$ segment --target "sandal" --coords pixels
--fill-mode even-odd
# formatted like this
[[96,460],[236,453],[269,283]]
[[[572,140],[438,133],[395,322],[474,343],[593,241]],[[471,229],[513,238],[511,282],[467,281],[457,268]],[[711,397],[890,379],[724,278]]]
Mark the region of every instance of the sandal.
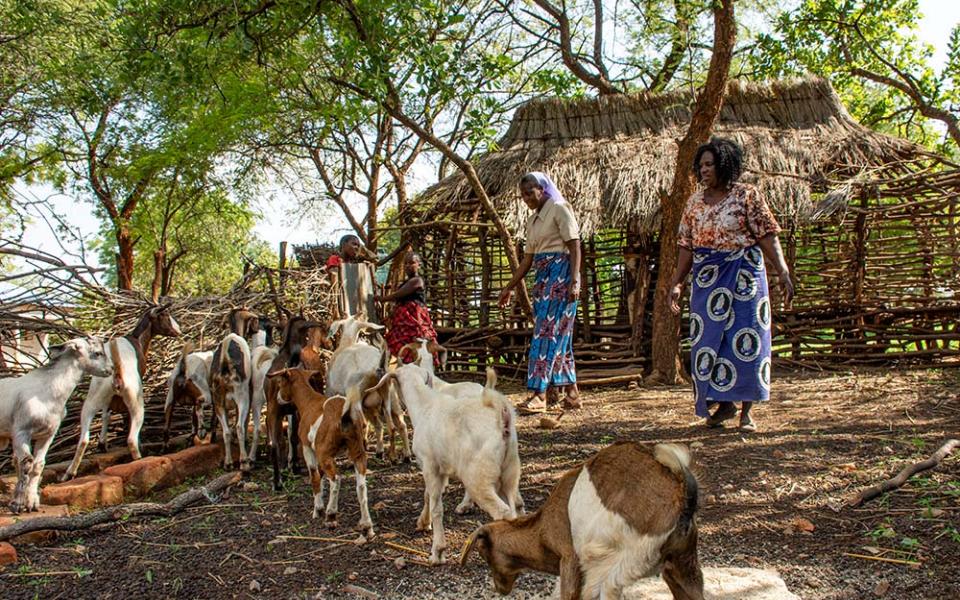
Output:
[[516,406],[518,412],[525,414],[542,414],[547,412],[547,406],[545,400],[535,395],[532,395]]
[[757,427],[754,421],[748,416],[746,422],[741,418],[739,425],[739,430],[748,433],[757,431]]
[[722,423],[736,416],[738,412],[736,406],[732,403],[724,403],[705,421],[708,428],[718,428],[723,426]]

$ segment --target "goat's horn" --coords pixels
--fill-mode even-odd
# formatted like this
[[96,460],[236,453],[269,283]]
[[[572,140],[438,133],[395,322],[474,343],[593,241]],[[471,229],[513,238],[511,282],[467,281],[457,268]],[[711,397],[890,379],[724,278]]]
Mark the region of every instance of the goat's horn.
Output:
[[465,543],[459,560],[461,566],[465,565],[480,536],[485,530],[485,526],[481,526],[473,531]]

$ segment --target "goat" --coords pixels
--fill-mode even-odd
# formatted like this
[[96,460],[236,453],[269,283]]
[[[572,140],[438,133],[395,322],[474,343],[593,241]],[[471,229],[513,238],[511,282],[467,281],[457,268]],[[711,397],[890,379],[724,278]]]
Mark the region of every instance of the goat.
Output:
[[206,439],[206,426],[203,414],[204,408],[212,408],[212,399],[209,382],[210,367],[214,351],[192,352],[193,344],[188,342],[183,347],[179,361],[167,378],[167,394],[164,409],[164,429],[163,448],[165,452],[168,448],[170,425],[175,404],[185,404],[192,407],[192,431],[196,439],[201,440]]
[[[364,321],[362,315],[336,321],[331,326],[327,337],[331,338],[341,329],[339,343],[328,363],[327,395],[345,395],[350,384],[358,384],[369,376],[379,377],[386,368],[390,356],[385,348],[379,348],[360,339],[361,333],[377,333],[385,327]],[[385,427],[390,441],[389,459],[396,460],[395,432],[399,430],[405,460],[409,461],[411,457],[408,432],[400,403],[389,387],[373,389],[372,382],[367,382],[364,405],[368,407],[379,407],[375,412],[368,409],[368,417],[373,423],[377,439],[376,450],[378,457],[384,456],[383,433]],[[382,398],[376,397],[382,393]]]
[[259,444],[261,415],[266,402],[265,386],[266,382],[266,375],[274,361],[279,351],[266,345],[260,345],[253,348],[251,359],[252,378],[251,385],[252,389],[251,404],[251,418],[253,426],[250,454],[250,458],[255,461]]
[[252,375],[250,351],[246,340],[238,334],[229,333],[214,352],[211,365],[210,384],[215,415],[219,421],[224,440],[224,469],[232,467],[231,429],[228,422],[229,400],[237,407],[237,417],[235,423],[239,446],[240,469],[243,473],[252,470],[253,457],[247,454],[246,433],[249,420],[251,397],[251,379]]
[[[271,456],[274,473],[274,491],[280,491],[281,487],[280,467],[281,455],[279,444],[282,436],[282,420],[285,416],[289,417],[289,460],[292,470],[297,474],[297,436],[293,433],[297,427],[296,406],[290,403],[284,404],[279,403],[277,384],[268,377],[263,385],[266,404],[266,420],[268,439],[271,450]],[[310,329],[322,327],[321,323],[310,321],[301,316],[294,316],[288,313],[281,346],[267,373],[276,372],[292,366],[299,362],[300,349],[305,345]]]
[[282,398],[296,405],[300,418],[298,433],[311,480],[313,495],[313,518],[317,518],[323,505],[323,476],[330,483],[330,495],[325,511],[325,521],[330,528],[337,527],[338,500],[341,477],[336,471],[335,457],[344,451],[355,468],[357,494],[361,518],[356,528],[361,532],[361,540],[369,540],[375,536],[369,511],[366,482],[366,470],[365,425],[360,388],[356,385],[350,388],[346,398],[339,396],[326,397],[313,389],[310,383],[311,371],[289,368],[282,371],[268,374],[268,378],[277,382]]
[[377,387],[395,382],[399,384],[401,399],[405,405],[414,427],[413,448],[421,468],[425,483],[424,506],[417,523],[418,531],[433,527],[432,549],[429,560],[431,564],[443,563],[446,546],[444,537],[442,495],[451,475],[461,480],[470,497],[494,519],[513,518],[524,504],[519,492],[520,466],[514,409],[504,396],[495,390],[496,374],[492,368],[487,368],[487,383],[481,395],[456,399],[429,387],[429,374],[423,369],[414,365],[405,365],[383,376]]
[[513,520],[501,520],[483,525],[471,534],[461,556],[461,565],[465,563],[471,551],[476,548],[491,568],[496,589],[502,595],[510,592],[520,571],[527,568],[558,575],[561,600],[607,598],[620,598],[622,589],[640,578],[661,572],[675,599],[703,600],[703,581],[697,553],[697,527],[695,517],[698,500],[698,482],[690,470],[690,454],[682,447],[671,444],[658,444],[651,450],[633,442],[620,442],[603,449],[584,463],[565,474],[538,512]]
[[[431,340],[421,338],[414,342],[408,343],[399,350],[398,358],[402,358],[406,353],[414,353],[412,363],[422,368],[433,376],[428,379],[428,385],[432,388],[455,398],[474,396],[479,397],[483,392],[485,385],[473,382],[466,382],[448,383],[434,375],[434,358],[439,355],[441,365],[445,365],[447,352],[444,347]],[[459,515],[467,514],[473,507],[473,503],[469,496],[469,492],[465,490],[463,498],[453,512]]]
[[405,345],[401,348],[397,355],[398,360],[403,362],[408,352],[414,355],[412,362],[425,369],[435,375],[434,363],[437,358],[442,368],[445,367],[447,362],[447,349],[433,340],[422,338],[417,338],[416,340]]
[[[64,416],[68,399],[85,373],[100,377],[110,377],[114,368],[100,341],[82,338],[78,338],[48,349],[51,362],[19,377],[0,380],[0,451],[12,442],[17,481],[9,507],[12,513],[39,510],[39,484],[47,452]],[[36,443],[31,454],[31,440]]]
[[260,317],[243,305],[242,307],[231,309],[225,318],[225,323],[228,327],[230,332],[248,340],[253,340],[260,329]]
[[273,337],[274,332],[278,325],[275,322],[264,316],[259,316],[258,321],[259,327],[252,337],[251,342],[251,349],[253,350],[259,347],[275,347],[275,343]]
[[144,420],[144,405],[142,379],[146,369],[146,360],[153,335],[177,337],[181,334],[180,328],[169,310],[169,304],[149,308],[144,314],[130,335],[112,339],[108,345],[113,366],[113,378],[93,376],[81,410],[79,439],[72,462],[59,480],[66,481],[75,476],[89,442],[90,425],[97,411],[102,412],[102,420],[99,449],[105,450],[111,409],[119,409],[125,406],[129,419],[127,445],[134,460],[141,458],[139,447],[139,434]]

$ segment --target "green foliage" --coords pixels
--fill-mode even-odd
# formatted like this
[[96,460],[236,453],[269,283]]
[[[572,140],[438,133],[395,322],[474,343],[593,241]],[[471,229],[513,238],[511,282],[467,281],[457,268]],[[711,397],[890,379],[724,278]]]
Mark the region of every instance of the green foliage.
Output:
[[[949,59],[945,68],[938,73],[930,65],[933,49],[917,38],[920,16],[917,0],[804,0],[797,7],[782,12],[775,20],[773,31],[758,35],[756,48],[749,60],[755,77],[778,77],[808,73],[815,73],[829,78],[853,116],[870,127],[908,137],[932,147],[943,141],[942,126],[933,125],[921,115],[919,103],[897,88],[877,80],[884,78],[905,83],[916,89],[923,103],[952,110],[956,106],[960,89],[957,76],[960,40],[960,32],[956,27],[951,35]],[[957,151],[956,144],[948,144],[949,151]]]

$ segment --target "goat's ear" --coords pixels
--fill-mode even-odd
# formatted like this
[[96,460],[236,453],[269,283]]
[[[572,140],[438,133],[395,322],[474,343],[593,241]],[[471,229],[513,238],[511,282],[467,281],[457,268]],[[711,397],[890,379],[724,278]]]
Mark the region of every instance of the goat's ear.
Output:
[[266,376],[267,379],[272,379],[278,377],[284,377],[288,374],[289,368],[281,370],[267,373]]
[[439,354],[441,367],[445,368],[447,363],[447,349],[443,346],[432,340],[427,342],[427,348],[430,353],[435,355]]
[[478,544],[489,544],[489,536],[487,526],[483,525],[478,528],[470,535],[465,544],[459,560],[461,566],[465,566],[470,554]]

